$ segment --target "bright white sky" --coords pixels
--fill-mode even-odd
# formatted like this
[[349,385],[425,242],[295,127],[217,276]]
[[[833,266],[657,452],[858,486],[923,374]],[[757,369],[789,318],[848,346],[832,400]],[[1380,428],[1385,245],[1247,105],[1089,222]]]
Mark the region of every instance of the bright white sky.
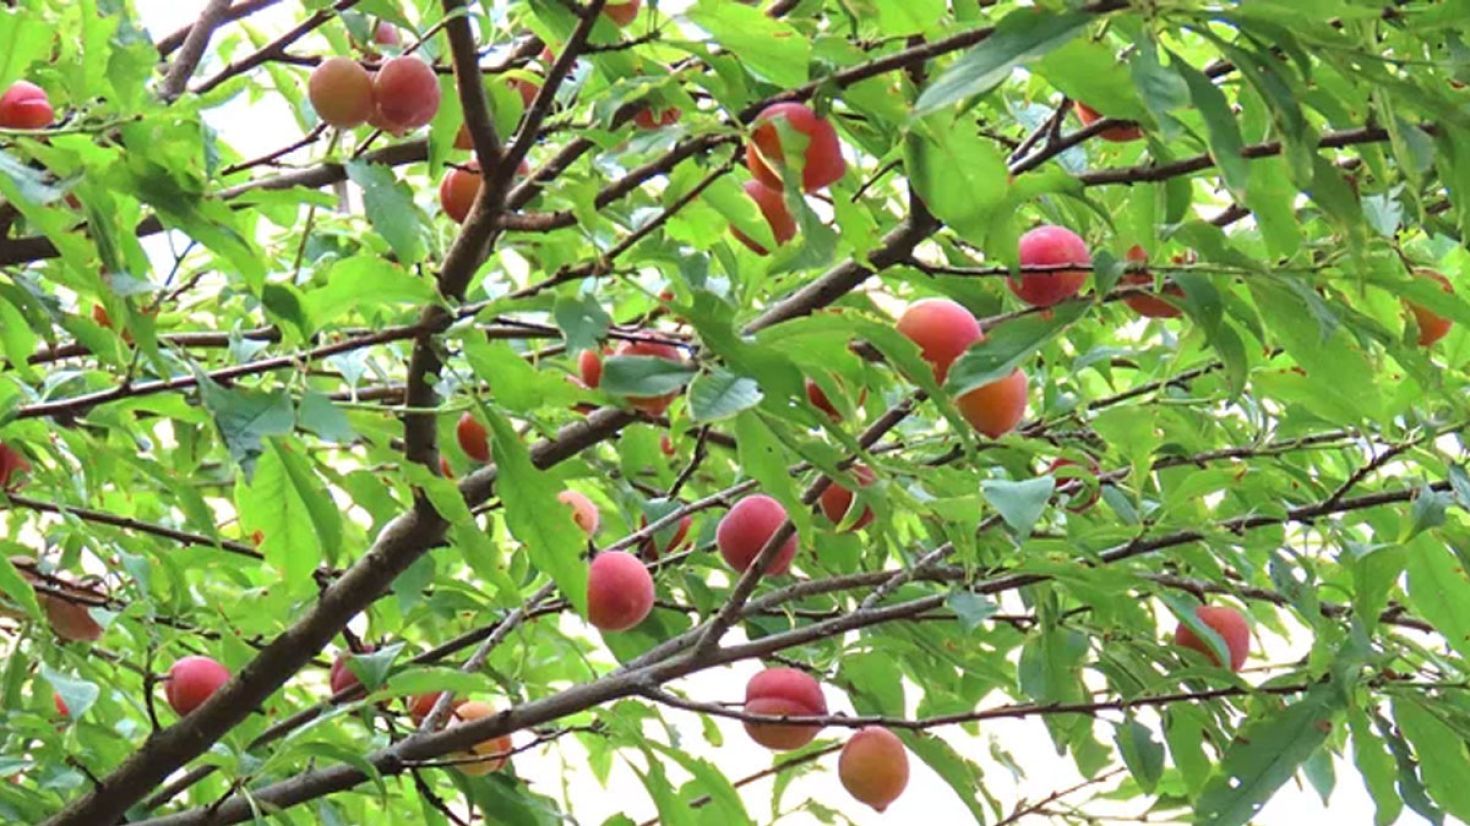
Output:
[[[1057,757],[1042,723],[1035,721],[992,721],[976,739],[955,728],[941,731],[950,744],[983,767],[989,792],[1009,807],[1022,797],[1035,800],[1081,781],[1070,760]],[[602,788],[587,770],[576,741],[565,737],[558,746],[516,756],[517,771],[541,793],[560,799],[564,782],[574,801],[577,820],[591,825],[622,811],[640,822],[656,813],[635,774],[617,763],[609,789]],[[795,782],[783,798],[787,809],[809,797],[861,824],[956,824],[970,822],[970,817],[951,789],[921,762],[911,758],[911,781],[905,794],[882,817],[850,798],[835,777],[836,755],[823,760],[823,772],[809,774]],[[1350,762],[1339,761],[1337,790],[1326,808],[1313,790],[1292,784],[1282,790],[1254,822],[1261,824],[1372,823],[1373,805]],[[285,103],[267,98],[253,101],[243,96],[205,116],[244,157],[257,157],[299,137]],[[684,748],[715,763],[733,780],[769,767],[771,753],[751,743],[736,721],[718,720],[725,742],[718,750],[706,743],[695,715],[668,709],[664,717],[678,729]],[[754,662],[702,675],[678,685],[699,699],[710,701],[740,701],[746,680],[760,669]],[[193,20],[203,3],[172,0],[135,0],[146,25],[156,39]],[[298,3],[286,2],[250,18],[251,24],[271,34],[284,30],[303,14]],[[748,808],[758,821],[769,820],[771,780],[764,780],[742,790]],[[992,742],[1011,754],[1028,775],[1020,782],[990,757]],[[1274,639],[1264,641],[1273,662],[1289,662],[1305,648]],[[804,812],[781,818],[782,826],[803,826],[820,822]],[[838,691],[827,689],[831,711],[852,711]],[[1119,815],[1140,815],[1148,804],[1138,801],[1114,810]],[[171,263],[166,247],[155,238],[149,249]],[[1099,725],[1097,734],[1106,742],[1111,740],[1111,726]],[[688,777],[675,766],[666,767],[680,784]],[[994,696],[981,707],[1005,704],[1006,699]],[[910,702],[919,695],[914,686],[906,687]],[[827,736],[840,736],[844,733],[829,729]],[[1044,818],[1031,818],[1027,823],[1041,824]],[[206,63],[201,75],[214,69]]]

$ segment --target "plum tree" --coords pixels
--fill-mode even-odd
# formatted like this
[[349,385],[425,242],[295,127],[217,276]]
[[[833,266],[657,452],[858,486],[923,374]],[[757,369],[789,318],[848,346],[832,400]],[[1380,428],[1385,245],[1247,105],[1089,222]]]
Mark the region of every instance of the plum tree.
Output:
[[846,164],[836,132],[828,120],[819,116],[809,107],[801,103],[783,102],[766,107],[754,119],[749,142],[746,147],[746,161],[751,172],[759,182],[776,191],[784,189],[782,175],[769,164],[782,165],[786,161],[777,122],[805,138],[806,144],[801,166],[802,189],[807,192],[814,192],[840,180],[846,172]]
[[[746,687],[744,712],[753,715],[800,717],[826,716],[828,712],[825,697],[818,681],[803,671],[788,667],[777,667],[763,670],[750,679]],[[758,744],[774,751],[787,751],[800,748],[811,742],[820,732],[822,726],[781,723],[766,723],[745,721],[743,725],[748,735]]]
[[600,523],[600,515],[597,506],[584,494],[576,490],[568,489],[558,493],[557,499],[571,509],[573,521],[586,533],[590,536],[596,533]]
[[[464,775],[478,777],[497,771],[507,764],[512,747],[511,735],[503,735],[485,740],[472,746],[466,751],[456,753],[455,758],[464,761],[456,764],[455,768]],[[450,729],[490,717],[496,713],[490,705],[479,701],[470,700],[458,704],[454,710]]]
[[[1137,123],[1125,122],[1124,124],[1104,129],[1097,135],[1104,140],[1111,142],[1129,142],[1141,139],[1143,132]],[[1074,105],[1074,109],[1079,119],[1084,126],[1089,126],[1105,116],[1078,100]]]
[[40,129],[50,126],[54,119],[54,110],[44,89],[28,81],[20,80],[11,85],[0,98],[0,127],[11,129]]
[[880,726],[867,726],[855,732],[843,747],[838,764],[839,778],[846,790],[855,798],[881,813],[899,797],[907,786],[909,772],[907,752],[900,739],[888,729]]
[[652,610],[654,599],[654,584],[651,576],[637,556],[621,551],[600,552],[593,560],[589,568],[587,598],[589,623],[603,631],[623,631],[639,625]]
[[602,14],[616,25],[620,27],[625,27],[631,24],[636,17],[641,6],[641,0],[630,0],[630,2],[604,5]]
[[932,298],[922,300],[909,305],[897,321],[897,330],[920,347],[922,355],[933,367],[936,381],[943,384],[952,363],[973,344],[985,340],[979,323],[970,312],[958,303],[948,299]]
[[[644,339],[623,342],[614,353],[618,356],[637,356],[657,358],[682,364],[684,360],[681,351],[672,344]],[[662,415],[677,397],[679,393],[675,392],[663,395],[646,397],[628,397],[627,402],[635,408],[653,416]]]
[[956,405],[967,422],[979,432],[993,439],[999,438],[1014,429],[1024,417],[1027,408],[1028,382],[1024,372],[1018,367],[1008,376],[970,390],[955,399]]
[[[719,522],[716,533],[716,543],[724,560],[739,573],[745,571],[787,518],[787,511],[775,498],[762,494],[753,494],[743,498],[734,505]],[[793,533],[776,551],[766,569],[766,574],[779,575],[786,572],[797,551],[798,537]]]
[[329,125],[344,129],[357,127],[367,122],[374,115],[375,99],[373,78],[359,63],[347,57],[336,56],[325,59],[312,73],[308,82],[308,97],[319,118]]
[[[833,481],[820,495],[818,502],[823,514],[835,524],[840,524],[852,506],[855,497],[852,491]],[[877,479],[871,469],[861,464],[854,464],[849,470],[863,488],[870,486]],[[846,530],[853,531],[863,528],[873,521],[874,515],[871,507],[865,506],[862,513]]]
[[[1026,2],[842,4],[835,0],[633,3],[9,1],[0,13],[8,34],[5,123],[28,92],[39,130],[0,126],[0,511],[9,565],[0,564],[0,643],[8,660],[0,709],[0,808],[7,822],[64,826],[296,822],[741,822],[863,815],[848,794],[825,802],[819,776],[841,774],[882,806],[894,760],[863,759],[872,724],[898,735],[927,784],[909,818],[1091,821],[1120,813],[1244,826],[1278,789],[1311,819],[1321,767],[1360,771],[1377,820],[1469,821],[1464,639],[1467,385],[1459,285],[1470,271],[1470,136],[1460,2],[1164,3]],[[235,675],[185,718],[162,708],[175,658],[214,656]],[[1249,623],[1246,665],[1193,611],[1205,596]],[[791,752],[745,768],[728,720]],[[330,703],[353,667],[399,699]],[[794,669],[802,686],[739,692],[738,683],[770,665]],[[472,747],[510,737],[536,754],[485,777],[506,755]],[[415,732],[439,689],[446,719]],[[495,707],[452,716],[449,694]],[[756,578],[751,560],[768,545],[772,577]],[[758,710],[822,710],[802,724]],[[563,775],[611,781],[564,790]]]
[[164,680],[166,700],[174,711],[181,716],[187,715],[206,701],[230,680],[231,674],[223,665],[210,657],[199,655],[190,655],[177,660],[170,669]]
[[373,79],[373,95],[376,105],[376,125],[393,133],[403,133],[427,125],[437,113],[441,97],[438,80],[432,68],[415,56],[400,56],[389,59],[382,64]]
[[[1452,325],[1450,320],[1415,302],[1405,301],[1406,305],[1414,319],[1418,332],[1418,344],[1423,347],[1431,346],[1447,335]],[[1453,288],[1448,278],[1441,273],[1425,268],[1415,269],[1415,276],[1429,279],[1438,282],[1446,293],[1453,293]]]
[[1086,280],[1091,259],[1087,245],[1079,236],[1066,228],[1050,225],[1042,225],[1022,234],[1019,243],[1019,259],[1022,267],[1060,267],[1070,264],[1080,266],[1084,269],[1059,269],[1024,273],[1018,278],[1013,276],[1007,279],[1007,284],[1013,294],[1030,305],[1038,307],[1049,307],[1078,293]]
[[[1141,294],[1131,294],[1124,298],[1125,305],[1140,315],[1151,318],[1178,318],[1181,314],[1181,309],[1155,295]],[[1120,283],[1125,285],[1148,286],[1154,284],[1154,277],[1146,270],[1124,273]],[[1130,264],[1147,264],[1147,252],[1139,245],[1132,245],[1124,257]],[[1163,295],[1183,299],[1183,291],[1176,284],[1169,284],[1163,290]]]
[[[1238,672],[1244,664],[1250,649],[1250,630],[1245,618],[1234,608],[1227,606],[1204,606],[1196,607],[1196,616],[1200,622],[1218,634],[1225,643],[1229,656],[1229,669]],[[1217,666],[1221,666],[1221,661],[1212,646],[1181,620],[1175,632],[1175,641],[1177,645],[1200,653]]]
[[[757,205],[770,228],[777,245],[784,245],[796,235],[798,225],[786,206],[782,192],[768,187],[758,180],[750,180],[743,185],[744,190]],[[731,232],[735,238],[758,255],[768,255],[769,251],[732,225]]]

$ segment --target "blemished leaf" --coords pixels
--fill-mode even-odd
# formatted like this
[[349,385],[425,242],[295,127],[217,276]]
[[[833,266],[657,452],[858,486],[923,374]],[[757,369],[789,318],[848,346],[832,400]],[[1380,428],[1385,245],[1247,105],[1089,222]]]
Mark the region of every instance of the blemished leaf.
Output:
[[1005,80],[1017,66],[1041,56],[1069,41],[1081,32],[1093,18],[1089,14],[1078,12],[1054,12],[1035,9],[1019,9],[1006,16],[997,27],[995,33],[955,61],[927,87],[915,105],[915,114],[924,115],[966,98],[989,91]]
[[365,212],[374,229],[382,235],[402,263],[415,264],[423,259],[427,251],[422,215],[414,203],[411,191],[396,178],[392,170],[385,166],[351,160],[346,166],[350,179],[362,189]]
[[1011,529],[1022,536],[1028,535],[1043,512],[1055,487],[1055,479],[1049,475],[1036,478],[1018,481],[996,480],[982,480],[980,487],[986,499],[996,510]]
[[733,416],[760,403],[763,396],[757,382],[752,379],[735,375],[721,368],[696,376],[689,386],[690,414],[695,422],[715,421]]
[[1194,805],[1202,823],[1211,826],[1242,826],[1255,816],[1268,800],[1326,740],[1340,709],[1340,698],[1331,689],[1315,689],[1279,711],[1271,711],[1246,723],[1227,750],[1215,774]]

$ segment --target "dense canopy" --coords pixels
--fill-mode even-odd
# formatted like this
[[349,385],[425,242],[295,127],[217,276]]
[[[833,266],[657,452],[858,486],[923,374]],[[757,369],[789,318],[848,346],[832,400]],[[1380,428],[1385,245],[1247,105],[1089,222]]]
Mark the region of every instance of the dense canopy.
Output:
[[[0,14],[0,383],[0,822],[79,825],[224,823],[549,824],[614,811],[605,823],[916,822],[936,805],[986,823],[1134,820],[1245,824],[1282,788],[1365,789],[1376,821],[1470,819],[1470,478],[1465,469],[1470,313],[1470,4],[1463,0],[806,0],[613,3],[606,0],[201,0],[184,30],[149,31],[140,0],[15,0]],[[1035,746],[993,736],[997,720],[1030,722],[1050,765],[1013,758]],[[721,755],[763,754],[751,773]]]

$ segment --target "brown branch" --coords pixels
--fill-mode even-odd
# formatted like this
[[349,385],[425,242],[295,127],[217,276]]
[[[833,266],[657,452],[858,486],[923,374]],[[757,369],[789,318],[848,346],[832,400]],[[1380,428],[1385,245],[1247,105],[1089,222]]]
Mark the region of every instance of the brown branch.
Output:
[[190,29],[160,88],[160,95],[166,101],[172,101],[183,93],[190,77],[197,67],[216,28],[224,22],[230,5],[230,0],[208,0],[199,17]]
[[232,78],[257,67],[281,55],[288,46],[334,19],[339,13],[356,5],[361,0],[339,0],[331,7],[317,12],[299,24],[258,50],[243,58],[230,64],[196,88],[195,92],[201,95],[205,94]]
[[[221,24],[233,22],[276,4],[280,0],[240,0],[225,11]],[[193,29],[193,23],[179,29],[162,39],[155,44],[161,58],[166,58],[182,46]]]

